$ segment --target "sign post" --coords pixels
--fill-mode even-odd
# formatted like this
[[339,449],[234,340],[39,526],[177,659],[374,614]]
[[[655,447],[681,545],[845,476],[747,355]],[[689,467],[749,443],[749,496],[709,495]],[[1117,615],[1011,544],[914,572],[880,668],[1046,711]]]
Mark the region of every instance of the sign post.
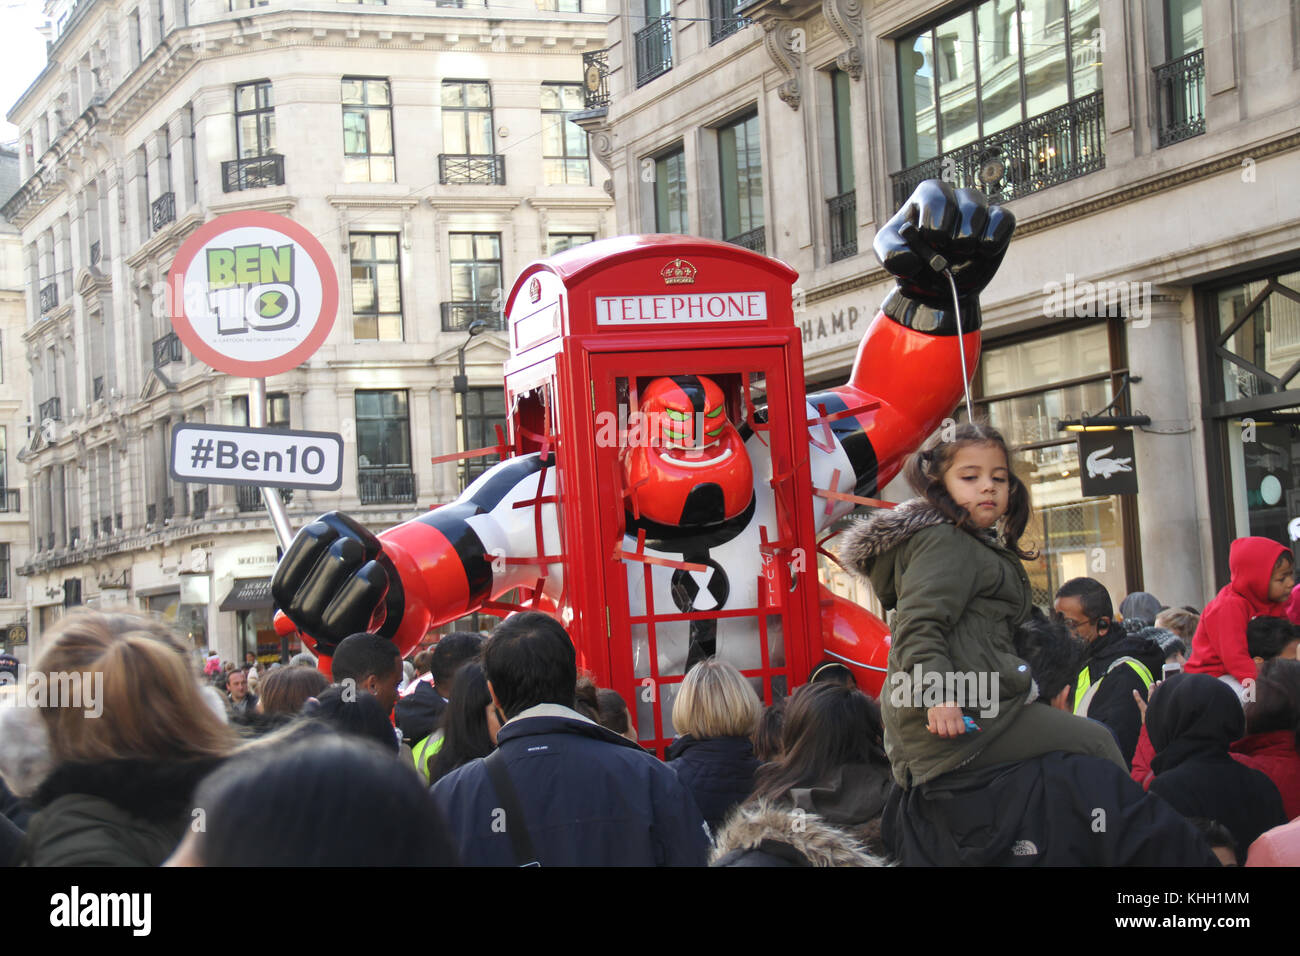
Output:
[[[329,336],[338,307],[338,284],[328,253],[313,235],[289,218],[263,212],[249,211],[223,215],[205,224],[189,237],[177,253],[168,280],[174,331],[195,356],[220,372],[249,377],[249,424],[252,429],[265,429],[266,376],[283,373],[305,362]],[[285,507],[274,485],[264,485],[261,490],[279,544],[286,549],[293,537]],[[223,483],[220,477],[206,479]]]

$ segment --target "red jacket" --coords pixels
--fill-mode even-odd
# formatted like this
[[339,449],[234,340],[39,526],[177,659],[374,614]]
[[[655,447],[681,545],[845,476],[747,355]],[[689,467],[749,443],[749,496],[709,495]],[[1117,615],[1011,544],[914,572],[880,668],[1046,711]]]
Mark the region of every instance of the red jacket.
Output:
[[1233,541],[1230,550],[1230,581],[1205,608],[1193,638],[1191,655],[1184,666],[1188,673],[1205,673],[1217,677],[1229,674],[1241,682],[1256,678],[1256,668],[1247,648],[1246,625],[1255,616],[1285,616],[1287,603],[1268,601],[1269,583],[1278,558],[1289,549],[1276,541],[1260,537],[1246,537]]
[[1148,789],[1155,775],[1150,766],[1152,760],[1155,755],[1154,747],[1151,742],[1144,722],[1140,732],[1131,767],[1131,775],[1134,780],[1142,785],[1144,789]]
[[1296,748],[1296,733],[1291,730],[1281,730],[1265,733],[1248,735],[1230,746],[1231,756],[1239,762],[1265,773],[1280,791],[1288,821],[1300,817],[1300,754]]

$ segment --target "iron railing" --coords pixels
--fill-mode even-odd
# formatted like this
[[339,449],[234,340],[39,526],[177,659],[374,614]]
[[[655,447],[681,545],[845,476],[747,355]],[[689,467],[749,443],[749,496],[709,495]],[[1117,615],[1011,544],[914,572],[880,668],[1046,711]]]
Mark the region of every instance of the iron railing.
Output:
[[284,184],[285,180],[284,157],[278,154],[270,154],[262,156],[236,159],[222,162],[222,174],[223,192],[227,193]]
[[154,368],[161,368],[173,362],[181,362],[183,358],[183,346],[177,334],[173,332],[153,341],[153,362]]
[[672,20],[666,14],[635,33],[636,67],[636,84],[638,88],[672,69]]
[[1008,201],[1099,170],[1105,167],[1105,130],[1103,96],[1100,91],[891,175],[895,206],[901,206],[920,182],[929,179],[943,179],[955,187],[981,189],[996,201]]
[[19,489],[9,488],[0,489],[0,512],[9,513],[16,513],[21,511],[21,497]]
[[414,503],[416,499],[415,477],[412,469],[408,466],[386,466],[380,467],[359,468],[358,481],[360,503],[364,505],[386,503]]
[[857,254],[856,193],[854,189],[827,200],[828,219],[830,231],[830,260],[834,262]]
[[39,420],[43,422],[47,420],[61,421],[61,404],[60,397],[56,396],[48,399],[41,403],[38,408]]
[[1204,102],[1204,50],[1196,50],[1177,59],[1154,68],[1158,107],[1158,149],[1205,133]]
[[710,32],[710,45],[715,44],[750,25],[752,21],[747,18],[739,16],[736,12],[736,7],[740,4],[735,0],[709,0]]
[[442,331],[466,331],[473,322],[481,320],[492,330],[504,330],[504,316],[497,303],[492,300],[477,300],[473,301],[451,302],[441,302]]
[[39,308],[41,313],[44,314],[55,309],[58,305],[58,288],[57,283],[51,282],[41,287],[39,291]]
[[439,172],[441,184],[463,184],[506,185],[505,163],[503,154],[462,155],[454,154],[439,154]]
[[761,254],[766,254],[765,235],[765,227],[761,226],[747,232],[726,239],[726,241]]
[[176,216],[175,207],[175,192],[168,192],[161,195],[151,203],[151,219],[152,231],[157,231],[175,220]]
[[[238,511],[242,513],[254,512],[263,508],[264,502],[260,487],[236,485],[236,498]],[[292,502],[293,494],[293,489],[281,488],[279,491],[281,499],[286,505]]]
[[102,250],[102,246],[101,241],[97,241],[91,243],[89,249],[89,263],[92,267],[98,265],[101,260]]
[[607,109],[610,101],[609,86],[608,48],[583,52],[584,102],[584,110]]

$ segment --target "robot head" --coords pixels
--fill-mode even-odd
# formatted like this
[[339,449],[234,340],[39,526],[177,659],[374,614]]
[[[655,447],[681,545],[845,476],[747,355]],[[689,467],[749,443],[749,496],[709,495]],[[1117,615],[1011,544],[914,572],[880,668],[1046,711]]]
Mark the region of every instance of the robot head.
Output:
[[645,441],[632,441],[623,462],[628,486],[635,489],[638,510],[646,517],[661,524],[684,526],[713,524],[737,516],[747,508],[753,496],[752,467],[740,435],[726,416],[724,392],[713,379],[701,376],[683,375],[653,379],[642,392],[640,412],[645,422]]

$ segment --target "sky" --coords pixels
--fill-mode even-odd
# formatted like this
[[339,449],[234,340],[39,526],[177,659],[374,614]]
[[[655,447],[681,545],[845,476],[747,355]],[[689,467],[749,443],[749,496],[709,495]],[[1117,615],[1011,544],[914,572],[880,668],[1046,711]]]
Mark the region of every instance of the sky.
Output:
[[45,40],[36,30],[44,21],[41,0],[0,0],[0,65],[0,120],[0,143],[14,142],[18,137],[18,129],[7,122],[4,116],[45,66]]

